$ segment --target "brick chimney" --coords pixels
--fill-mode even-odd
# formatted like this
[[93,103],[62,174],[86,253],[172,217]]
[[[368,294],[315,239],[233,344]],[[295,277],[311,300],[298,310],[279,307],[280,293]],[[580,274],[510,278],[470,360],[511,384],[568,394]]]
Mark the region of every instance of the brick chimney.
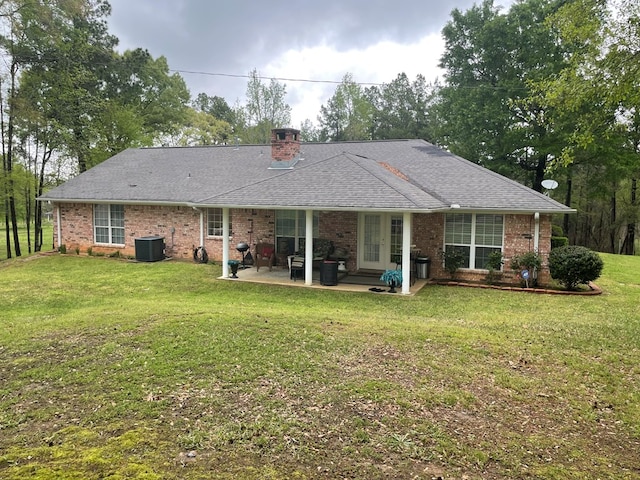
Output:
[[289,162],[299,155],[300,151],[300,131],[292,128],[279,128],[271,130],[271,155],[273,160]]

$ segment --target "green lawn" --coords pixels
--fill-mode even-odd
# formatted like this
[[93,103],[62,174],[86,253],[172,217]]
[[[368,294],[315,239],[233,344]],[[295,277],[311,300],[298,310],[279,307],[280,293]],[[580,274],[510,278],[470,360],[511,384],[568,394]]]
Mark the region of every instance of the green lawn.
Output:
[[[43,242],[42,251],[50,251],[53,247],[53,235],[52,237],[53,230],[52,223],[45,223],[43,226]],[[27,236],[27,232],[25,227],[21,227],[19,230],[19,237],[21,252],[22,256],[29,256],[29,246]],[[0,236],[0,261],[7,259],[6,236],[4,224]],[[32,226],[31,233],[32,238],[31,241],[31,247],[32,253],[34,248],[34,238],[33,240],[34,231]],[[15,256],[15,247],[13,243],[13,235],[11,231],[12,256]]]
[[221,267],[184,262],[135,263],[117,259],[55,254],[0,262],[0,479],[275,479],[306,478],[585,479],[638,479],[640,468],[640,258],[603,255],[606,270],[597,283],[605,292],[599,296],[545,295],[430,285],[414,297],[255,285],[216,280]]

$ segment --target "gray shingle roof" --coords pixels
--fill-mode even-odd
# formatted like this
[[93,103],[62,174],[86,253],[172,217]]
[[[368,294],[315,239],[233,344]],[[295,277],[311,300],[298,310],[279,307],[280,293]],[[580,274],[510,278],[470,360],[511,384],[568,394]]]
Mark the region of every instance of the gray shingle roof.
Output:
[[271,147],[266,145],[128,149],[45,194],[41,200],[62,201],[129,203],[158,203],[208,206],[334,209],[432,211],[449,210],[455,203],[460,209],[560,213],[574,210],[520,184],[442,150],[422,140],[385,141],[302,144],[300,160],[291,169],[271,169]]

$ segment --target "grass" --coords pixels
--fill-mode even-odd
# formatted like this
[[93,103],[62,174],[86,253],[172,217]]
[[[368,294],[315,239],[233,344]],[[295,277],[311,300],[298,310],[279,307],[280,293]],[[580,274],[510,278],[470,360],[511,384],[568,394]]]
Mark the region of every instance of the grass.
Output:
[[[53,239],[52,241],[53,229],[52,223],[45,223],[43,225],[43,243],[42,250],[47,251],[52,249]],[[22,257],[30,255],[26,228],[23,226],[19,228],[18,233]],[[0,261],[7,259],[7,248],[5,227],[3,222],[2,227],[2,231],[0,235]],[[10,235],[12,257],[15,256],[15,247],[13,243],[13,234],[11,230]],[[33,251],[34,245],[34,241],[33,237],[34,233],[34,229],[32,225],[30,233],[32,237],[31,242],[31,248]]]
[[221,267],[183,262],[139,263],[69,254],[16,259],[0,264],[0,479],[65,479],[394,478],[469,478],[631,479],[640,477],[640,295],[640,258],[603,255],[606,270],[598,282],[605,294],[596,297],[539,295],[430,285],[412,298],[216,281]]

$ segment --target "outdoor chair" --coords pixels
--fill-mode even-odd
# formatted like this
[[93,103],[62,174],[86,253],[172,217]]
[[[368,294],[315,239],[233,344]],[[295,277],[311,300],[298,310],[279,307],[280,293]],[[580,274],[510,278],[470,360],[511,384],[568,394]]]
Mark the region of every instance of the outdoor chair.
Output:
[[255,259],[256,271],[259,271],[260,266],[268,266],[271,272],[272,268],[276,261],[275,248],[274,244],[268,243],[257,243],[255,249]]
[[304,257],[300,256],[295,256],[291,259],[290,272],[290,278],[295,281],[298,277],[304,279],[305,271],[305,261]]

